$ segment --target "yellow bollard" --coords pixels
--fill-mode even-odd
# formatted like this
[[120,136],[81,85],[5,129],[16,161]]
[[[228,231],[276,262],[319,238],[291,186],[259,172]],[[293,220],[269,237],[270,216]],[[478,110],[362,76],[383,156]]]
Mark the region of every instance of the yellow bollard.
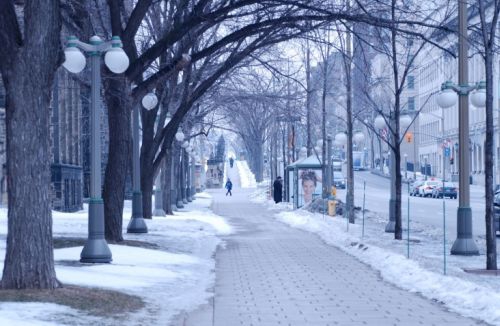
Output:
[[331,216],[335,216],[336,214],[336,201],[334,200],[328,200],[328,215]]

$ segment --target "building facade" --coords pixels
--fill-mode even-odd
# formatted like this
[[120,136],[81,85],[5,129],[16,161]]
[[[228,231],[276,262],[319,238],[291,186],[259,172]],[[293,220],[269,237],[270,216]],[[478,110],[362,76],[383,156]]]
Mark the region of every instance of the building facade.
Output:
[[[419,154],[419,161],[423,164],[428,163],[430,170],[430,174],[450,180],[458,180],[458,118],[459,114],[458,103],[453,107],[442,109],[437,104],[437,95],[442,83],[449,80],[457,84],[458,80],[458,60],[444,51],[434,47],[429,49],[424,55],[419,56],[416,78],[418,89],[415,100],[420,112],[418,116],[418,132],[420,136],[418,140]],[[475,107],[469,102],[469,153],[471,181],[476,184],[484,184],[484,147],[486,126],[485,125],[485,110]],[[500,124],[499,105],[499,60],[498,55],[494,61],[494,79],[493,92],[494,102],[493,106],[495,137],[494,147],[496,183],[498,183],[498,163],[500,138],[499,129]],[[485,80],[485,70],[484,61],[474,48],[471,48],[468,64],[469,74],[469,85]]]

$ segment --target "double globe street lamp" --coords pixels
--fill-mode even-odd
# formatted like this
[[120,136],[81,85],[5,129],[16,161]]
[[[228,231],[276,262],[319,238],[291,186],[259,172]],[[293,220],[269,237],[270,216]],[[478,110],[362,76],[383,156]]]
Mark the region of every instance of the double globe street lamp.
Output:
[[[466,65],[461,60],[459,63],[459,86],[449,81],[442,84],[441,91],[437,98],[437,103],[442,109],[454,107],[457,102],[457,93],[459,98],[459,190],[459,204],[457,212],[457,237],[451,249],[451,254],[458,255],[478,255],[479,253],[477,246],[472,237],[472,211],[470,205],[470,165],[468,149],[469,139],[469,121],[468,98],[470,93],[470,100],[475,107],[482,108],[486,107],[486,83],[483,81],[473,85],[468,85],[468,74]],[[462,53],[462,57],[466,56]]]
[[101,105],[101,99],[100,95],[101,87],[101,71],[100,58],[103,53],[105,53],[104,61],[109,70],[117,74],[125,72],[129,65],[129,59],[123,50],[121,41],[118,36],[113,36],[111,41],[105,42],[98,36],[94,36],[90,38],[90,43],[85,43],[78,40],[75,36],[71,36],[68,41],[65,51],[65,55],[66,59],[63,65],[67,70],[73,73],[79,73],[85,68],[86,60],[80,49],[90,54],[91,70],[91,138],[91,169],[90,192],[88,219],[88,239],[81,253],[81,257],[80,261],[86,263],[109,263],[112,259],[112,255],[110,250],[104,237],[104,205],[102,197],[101,168],[101,134],[100,129]]

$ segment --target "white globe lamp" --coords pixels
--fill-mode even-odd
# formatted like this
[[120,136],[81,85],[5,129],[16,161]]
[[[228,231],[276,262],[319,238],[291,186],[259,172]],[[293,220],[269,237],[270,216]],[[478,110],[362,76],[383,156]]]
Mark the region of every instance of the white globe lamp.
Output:
[[486,96],[485,83],[481,82],[479,85],[478,89],[471,93],[470,98],[472,103],[474,107],[481,108],[485,108],[486,106]]
[[378,115],[375,119],[374,121],[374,125],[377,130],[379,130],[385,128],[386,124],[384,117],[382,115]]
[[406,114],[405,114],[401,116],[400,117],[400,127],[404,129],[406,129],[411,124],[412,120],[410,116]]
[[364,134],[360,131],[359,131],[354,134],[353,139],[355,143],[360,144],[364,142],[365,138]]
[[335,139],[336,144],[341,145],[339,146],[344,146],[347,142],[347,135],[343,132],[339,132],[341,133],[336,134]]
[[107,67],[113,72],[118,74],[126,71],[129,65],[129,59],[125,52],[123,51],[121,41],[118,36],[112,36],[112,47],[106,52],[104,60]]
[[457,103],[457,95],[454,90],[447,88],[441,91],[438,95],[436,100],[439,107],[444,108],[449,108],[453,106]]
[[183,141],[185,137],[183,132],[179,130],[175,135],[176,140],[180,142],[182,142]]
[[64,68],[65,68],[72,73],[80,73],[85,67],[86,63],[86,59],[82,52],[75,46],[69,46],[64,50],[65,56],[65,60],[63,64]]
[[158,104],[158,100],[157,96],[153,93],[148,93],[143,97],[142,102],[143,107],[147,110],[152,110]]

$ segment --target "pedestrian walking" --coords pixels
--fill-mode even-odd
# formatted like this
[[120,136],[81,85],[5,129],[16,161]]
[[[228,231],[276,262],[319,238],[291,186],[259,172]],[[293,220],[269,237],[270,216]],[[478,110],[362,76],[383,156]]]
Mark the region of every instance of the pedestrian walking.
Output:
[[233,186],[231,181],[228,177],[226,184],[225,185],[226,190],[227,188],[226,197],[229,193],[230,196],[232,196],[232,191],[231,193],[232,187]]
[[233,168],[234,160],[232,157],[229,159],[230,163],[230,167]]
[[273,197],[276,204],[280,202],[282,202],[282,190],[283,186],[282,183],[282,179],[279,175],[275,181],[274,180],[273,187]]

